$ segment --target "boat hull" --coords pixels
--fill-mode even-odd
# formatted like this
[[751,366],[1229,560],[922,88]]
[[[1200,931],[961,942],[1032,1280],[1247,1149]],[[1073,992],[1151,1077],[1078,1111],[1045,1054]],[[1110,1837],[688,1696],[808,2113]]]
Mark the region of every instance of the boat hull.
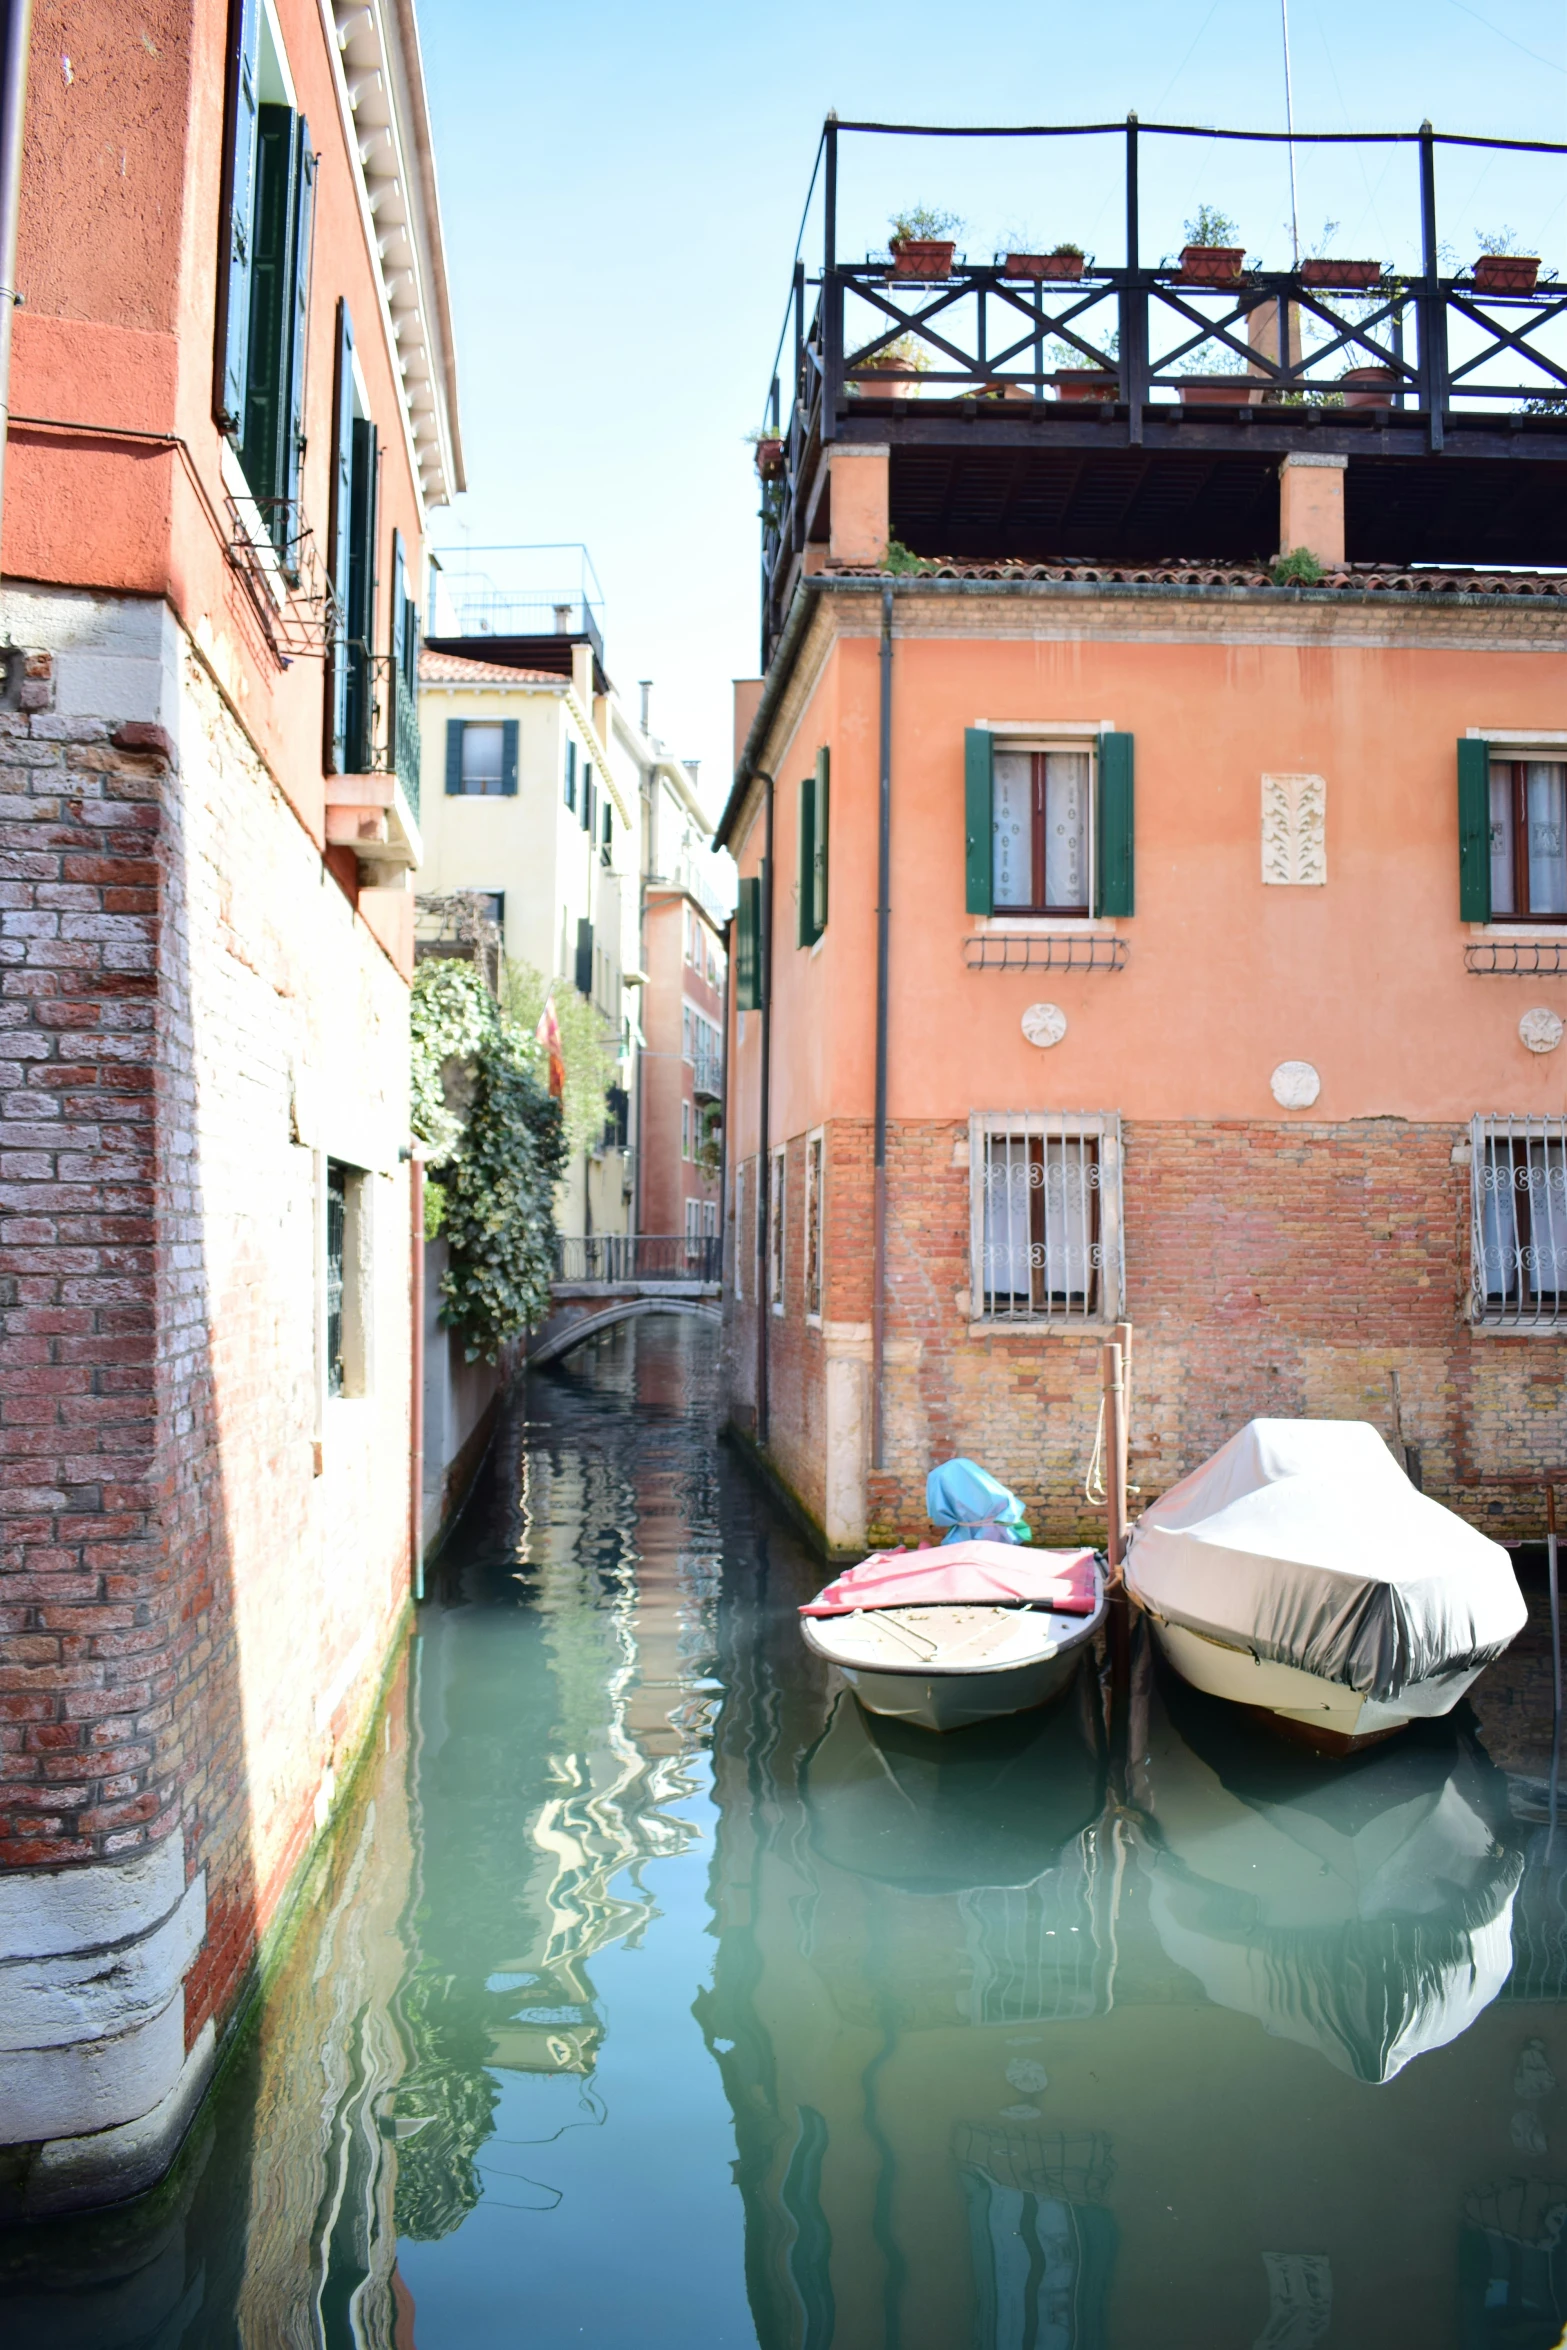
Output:
[[[903,1671],[853,1666],[832,1660],[861,1705],[869,1712],[936,1732],[947,1732],[998,1719],[1049,1703],[1069,1685],[1092,1638],[1092,1625],[1079,1638],[1047,1655],[1007,1667],[967,1672]],[[825,1652],[807,1630],[808,1641],[820,1654]]]
[[1270,1719],[1282,1733],[1334,1753],[1354,1751],[1392,1736],[1413,1720],[1435,1718],[1450,1712],[1477,1677],[1480,1667],[1466,1667],[1408,1685],[1395,1700],[1375,1700],[1347,1686],[1220,1642],[1149,1612],[1154,1637],[1167,1662],[1193,1687]]

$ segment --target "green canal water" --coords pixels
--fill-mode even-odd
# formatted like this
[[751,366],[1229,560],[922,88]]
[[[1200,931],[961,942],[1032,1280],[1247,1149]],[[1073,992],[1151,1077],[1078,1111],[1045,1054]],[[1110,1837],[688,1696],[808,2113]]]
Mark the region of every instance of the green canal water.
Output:
[[1550,2350],[1567,2324],[1567,1834],[1552,1842],[1518,1709],[1539,1677],[1505,1669],[1478,1710],[1339,1766],[1308,1759],[1137,1666],[1131,1705],[1110,1728],[1091,1672],[1052,1710],[944,1742],[871,1725],[801,1646],[793,1612],[821,1571],[717,1442],[711,1335],[674,1318],[625,1325],[529,1383],[422,1610],[370,1757],[316,1866],[288,1952],[165,2189],[133,2207],[0,2242],[0,2340],[8,2350],[164,2350],[207,2345],[634,2350],[1207,2350]]

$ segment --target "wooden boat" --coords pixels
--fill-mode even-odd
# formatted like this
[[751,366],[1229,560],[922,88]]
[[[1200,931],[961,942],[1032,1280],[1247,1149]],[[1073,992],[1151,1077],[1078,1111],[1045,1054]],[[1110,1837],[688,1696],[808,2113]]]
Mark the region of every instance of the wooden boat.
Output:
[[1127,1590],[1150,1619],[1158,1648],[1192,1686],[1263,1714],[1281,1730],[1331,1752],[1348,1752],[1391,1735],[1413,1720],[1445,1715],[1523,1626],[1527,1613],[1506,1550],[1412,1487],[1376,1429],[1364,1422],[1255,1420],[1144,1514],[1131,1536],[1126,1567]]
[[878,1554],[830,1585],[800,1614],[808,1648],[835,1666],[866,1710],[939,1733],[997,1719],[1046,1703],[1066,1687],[1104,1618],[1104,1576],[1092,1552],[1053,1553],[975,1541],[925,1551]]

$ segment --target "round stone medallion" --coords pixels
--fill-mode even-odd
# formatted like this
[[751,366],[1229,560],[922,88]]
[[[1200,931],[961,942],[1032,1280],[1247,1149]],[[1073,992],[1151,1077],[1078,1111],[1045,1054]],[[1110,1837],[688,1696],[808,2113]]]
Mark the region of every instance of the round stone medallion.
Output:
[[1060,1042],[1066,1033],[1067,1021],[1064,1011],[1053,1003],[1044,1002],[1031,1005],[1023,1012],[1021,1024],[1023,1033],[1028,1042],[1040,1048],[1052,1047]]
[[1317,1101],[1320,1091],[1319,1073],[1311,1063],[1301,1060],[1289,1060],[1278,1065],[1272,1073],[1270,1083],[1275,1102],[1287,1109],[1302,1109],[1310,1107]]
[[1564,1032],[1563,1020],[1555,1011],[1547,1007],[1536,1007],[1524,1013],[1520,1020],[1518,1033],[1521,1041],[1530,1052],[1540,1054],[1552,1052],[1560,1046]]

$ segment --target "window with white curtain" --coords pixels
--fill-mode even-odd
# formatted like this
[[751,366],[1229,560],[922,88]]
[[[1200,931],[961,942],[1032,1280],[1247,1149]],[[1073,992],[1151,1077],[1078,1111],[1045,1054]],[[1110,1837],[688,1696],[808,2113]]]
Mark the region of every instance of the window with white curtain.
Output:
[[1123,1311],[1120,1121],[1116,1113],[1006,1112],[975,1113],[971,1121],[971,1294],[974,1319],[1011,1322],[1113,1323]]
[[1553,1116],[1476,1117],[1472,1126],[1472,1230],[1471,1315],[1475,1322],[1497,1327],[1559,1327],[1567,1322],[1567,1119]]

